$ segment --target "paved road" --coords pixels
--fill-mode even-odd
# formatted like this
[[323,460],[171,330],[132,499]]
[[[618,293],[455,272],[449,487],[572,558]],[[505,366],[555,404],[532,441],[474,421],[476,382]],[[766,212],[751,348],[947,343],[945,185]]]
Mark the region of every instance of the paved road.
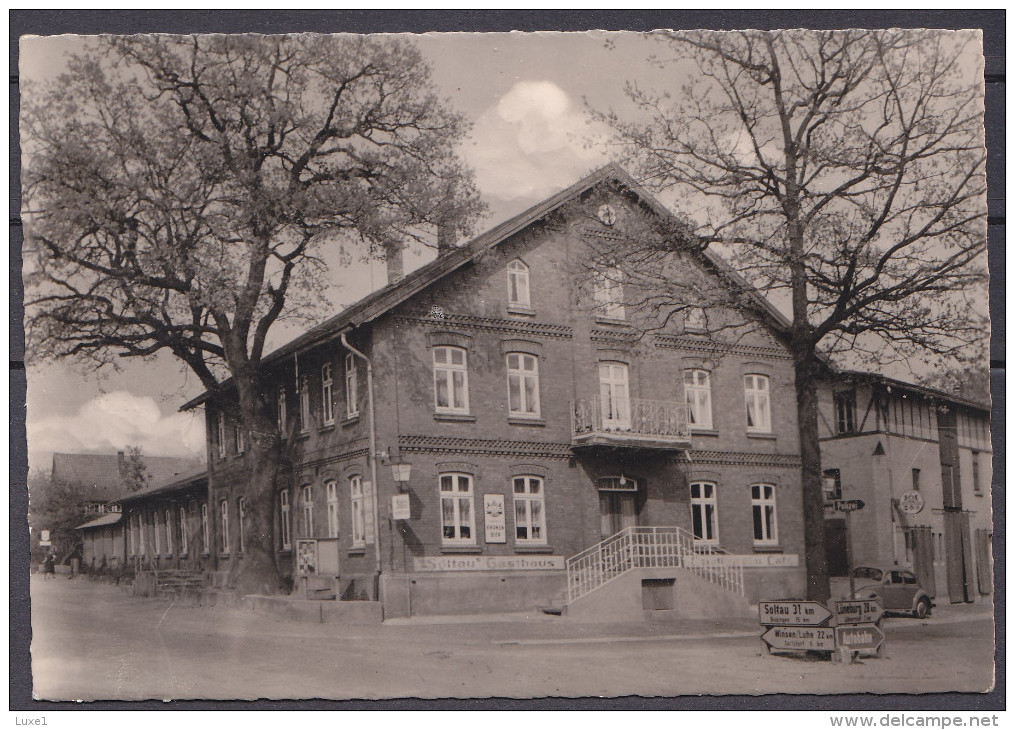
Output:
[[758,626],[751,621],[693,622],[680,625],[588,625],[540,615],[489,622],[406,621],[358,627],[284,622],[235,608],[181,607],[166,601],[131,597],[115,587],[79,579],[45,581],[33,576],[33,674],[37,699],[257,699],[439,697],[511,697],[793,693],[986,691],[992,684],[993,639],[991,616],[982,606],[942,607],[930,620],[890,619],[885,624],[888,640],[884,657],[852,665],[837,665],[800,656],[767,656],[760,647]]

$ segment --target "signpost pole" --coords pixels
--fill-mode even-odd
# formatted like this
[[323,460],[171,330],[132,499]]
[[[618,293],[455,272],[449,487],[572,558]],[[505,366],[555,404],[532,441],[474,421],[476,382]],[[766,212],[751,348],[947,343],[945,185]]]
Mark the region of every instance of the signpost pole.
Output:
[[855,595],[855,583],[853,559],[852,532],[852,511],[847,511],[845,515],[846,529],[846,540],[847,568],[849,580],[849,598],[852,599]]

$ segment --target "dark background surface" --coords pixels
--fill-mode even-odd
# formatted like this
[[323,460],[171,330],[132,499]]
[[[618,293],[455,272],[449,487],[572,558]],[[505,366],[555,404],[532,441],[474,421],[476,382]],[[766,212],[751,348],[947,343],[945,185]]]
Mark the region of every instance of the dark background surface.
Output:
[[341,710],[859,710],[979,711],[1005,708],[1005,529],[994,532],[996,644],[996,688],[987,694],[880,695],[636,698],[430,700],[255,702],[96,702],[83,704],[33,701],[31,694],[31,627],[29,585],[29,534],[27,528],[27,451],[25,437],[25,379],[20,206],[20,160],[18,130],[18,37],[36,35],[158,32],[165,33],[226,32],[435,32],[580,31],[595,29],[645,31],[661,28],[682,29],[903,27],[982,29],[985,61],[987,171],[988,175],[988,249],[990,282],[993,473],[992,495],[995,525],[1004,525],[1005,367],[1005,10],[876,11],[764,11],[648,10],[632,11],[580,10],[350,11],[122,10],[13,10],[9,12],[10,106],[10,193],[9,208],[10,274],[9,381],[10,387],[9,562],[10,710],[162,710],[166,709]]

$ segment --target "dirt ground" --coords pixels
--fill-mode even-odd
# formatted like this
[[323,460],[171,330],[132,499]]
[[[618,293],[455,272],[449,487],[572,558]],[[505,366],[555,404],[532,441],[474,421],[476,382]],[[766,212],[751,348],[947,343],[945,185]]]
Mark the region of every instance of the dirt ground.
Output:
[[888,638],[881,658],[862,658],[858,664],[836,664],[798,654],[768,655],[759,639],[760,626],[748,620],[626,625],[585,624],[540,614],[480,618],[403,620],[363,626],[285,622],[238,608],[179,606],[165,600],[136,598],[111,585],[78,578],[45,581],[34,575],[31,584],[33,641],[32,662],[35,698],[56,700],[389,698],[490,697],[669,696],[706,694],[983,692],[993,685],[993,622],[989,604],[940,606],[927,621],[893,617],[882,624]]

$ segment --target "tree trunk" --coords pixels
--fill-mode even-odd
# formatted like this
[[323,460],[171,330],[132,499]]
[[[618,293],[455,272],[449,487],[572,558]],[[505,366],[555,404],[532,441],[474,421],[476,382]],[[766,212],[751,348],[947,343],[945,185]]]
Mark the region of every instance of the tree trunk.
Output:
[[803,507],[805,558],[807,582],[807,598],[825,604],[830,596],[828,569],[825,545],[825,523],[823,486],[821,476],[821,459],[818,429],[817,362],[813,351],[795,353],[795,382],[802,468],[802,497]]

